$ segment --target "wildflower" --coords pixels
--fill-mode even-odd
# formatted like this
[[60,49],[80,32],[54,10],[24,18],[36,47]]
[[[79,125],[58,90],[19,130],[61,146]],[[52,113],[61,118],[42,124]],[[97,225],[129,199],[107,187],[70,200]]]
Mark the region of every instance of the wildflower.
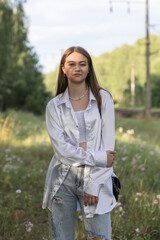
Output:
[[4,164],[3,171],[4,172],[9,173],[11,171],[15,170],[16,171],[18,167],[16,166],[11,165],[13,164],[6,164],[5,166]]
[[142,196],[142,193],[138,192],[135,194],[138,196]]
[[136,197],[135,200],[136,201],[139,199]]
[[78,218],[81,222],[82,220],[82,216],[80,216],[82,215],[78,216]]
[[159,200],[160,198],[160,194],[156,196]]
[[31,176],[29,172],[27,175],[29,178]]
[[134,135],[134,129],[128,129],[127,132],[127,134],[132,135]]
[[117,202],[116,207],[118,207],[122,205],[121,202]]
[[131,163],[133,164],[131,165],[135,165],[137,161],[134,157]]
[[139,230],[141,229],[137,228],[134,230],[138,233],[141,231]]
[[154,155],[154,151],[151,151],[149,154],[153,156]]
[[122,160],[123,161],[127,160],[127,157],[123,157],[121,158]]
[[155,218],[155,217],[153,217],[152,219],[154,222]]
[[17,161],[21,163],[24,162],[19,158],[17,158]]
[[33,224],[29,221],[30,222],[26,222],[25,225],[26,231],[29,232],[32,230]]
[[143,171],[145,170],[144,165],[145,164],[141,164],[140,166],[139,164],[139,168],[142,172]]
[[9,149],[5,149],[6,154],[7,153],[11,152],[11,149],[7,148]]
[[159,204],[158,203],[158,200],[154,200],[153,203],[155,205]]
[[118,129],[119,133],[122,133],[123,132],[123,128],[121,127]]
[[127,138],[127,134],[125,132],[123,135],[124,138]]
[[121,212],[122,212],[123,209],[121,205],[119,208],[120,213]]
[[22,190],[21,192],[21,189],[17,189],[16,192],[17,194],[21,194]]

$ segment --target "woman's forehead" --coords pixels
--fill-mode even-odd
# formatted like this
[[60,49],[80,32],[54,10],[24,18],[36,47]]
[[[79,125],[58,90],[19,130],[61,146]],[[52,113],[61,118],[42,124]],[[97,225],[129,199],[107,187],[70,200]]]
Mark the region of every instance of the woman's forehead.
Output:
[[75,52],[71,53],[66,59],[66,62],[72,61],[77,62],[86,61],[84,62],[88,61],[87,57],[82,54],[77,52]]

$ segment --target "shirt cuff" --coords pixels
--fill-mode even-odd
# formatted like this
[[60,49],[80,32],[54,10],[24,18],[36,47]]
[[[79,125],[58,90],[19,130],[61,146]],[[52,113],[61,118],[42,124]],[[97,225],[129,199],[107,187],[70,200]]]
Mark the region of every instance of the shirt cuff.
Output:
[[99,192],[100,190],[101,184],[97,184],[93,182],[95,181],[91,180],[87,183],[85,190],[86,193],[94,196],[99,196]]
[[106,168],[107,166],[107,155],[106,151],[97,151],[94,156],[95,160],[95,165],[98,167]]

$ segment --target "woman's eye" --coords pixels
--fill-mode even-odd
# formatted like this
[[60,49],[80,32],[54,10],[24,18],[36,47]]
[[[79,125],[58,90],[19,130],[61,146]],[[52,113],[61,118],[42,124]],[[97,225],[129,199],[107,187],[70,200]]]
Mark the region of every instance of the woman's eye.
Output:
[[71,63],[70,65],[69,63],[69,66],[73,66],[75,65]]
[[82,65],[79,65],[83,67],[87,65],[85,64],[81,64]]

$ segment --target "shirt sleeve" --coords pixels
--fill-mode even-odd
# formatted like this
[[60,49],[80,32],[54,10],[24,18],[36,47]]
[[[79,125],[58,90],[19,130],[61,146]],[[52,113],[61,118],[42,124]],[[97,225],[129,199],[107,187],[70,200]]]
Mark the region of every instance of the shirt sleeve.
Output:
[[[105,105],[104,106],[101,111],[102,131],[102,136],[101,149],[104,150],[114,150],[115,142],[115,125],[114,106],[113,101],[111,97],[109,96],[107,97],[109,98]],[[103,169],[105,168],[92,167],[90,173],[89,179],[86,185],[85,192],[92,195],[97,196],[99,195],[99,192],[102,185],[106,183],[113,173],[113,167],[107,168]]]
[[106,168],[107,159],[107,155],[105,150],[93,151],[84,151],[83,148],[74,146],[70,143],[66,142],[64,138],[64,132],[63,127],[58,110],[55,103],[53,102],[52,106],[50,106],[50,104],[47,105],[46,110],[46,124],[49,136],[50,136],[51,142],[55,153],[58,158],[63,164],[70,165],[78,166],[81,165],[98,166],[99,167]]

